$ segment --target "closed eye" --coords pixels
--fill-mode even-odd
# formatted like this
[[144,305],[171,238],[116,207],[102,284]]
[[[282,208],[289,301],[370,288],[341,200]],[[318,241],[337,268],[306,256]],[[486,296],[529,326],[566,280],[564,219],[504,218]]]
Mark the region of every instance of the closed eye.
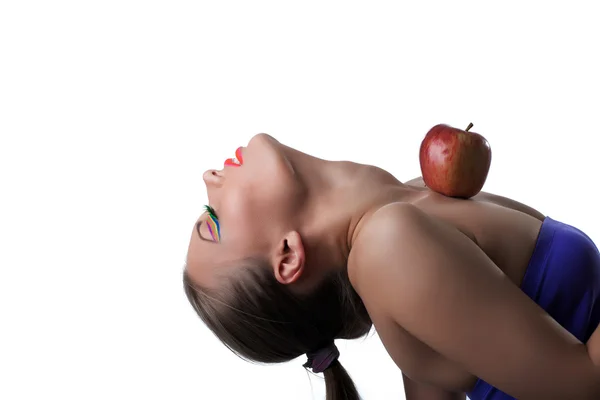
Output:
[[218,219],[218,218],[215,211],[211,206],[207,205],[204,206],[206,212],[215,219],[219,220]]
[[221,237],[220,230],[220,224],[217,216],[214,209],[206,204],[205,209],[209,217],[206,221],[207,228],[210,234],[215,242],[219,242]]

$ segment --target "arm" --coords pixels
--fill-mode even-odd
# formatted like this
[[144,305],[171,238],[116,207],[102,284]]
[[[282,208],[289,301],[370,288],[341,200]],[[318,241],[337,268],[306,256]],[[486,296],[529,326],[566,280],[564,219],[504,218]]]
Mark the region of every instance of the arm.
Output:
[[365,224],[354,245],[355,254],[351,270],[353,284],[366,305],[386,313],[401,327],[442,355],[461,365],[472,374],[483,379],[503,391],[521,400],[536,399],[600,399],[600,368],[593,364],[584,345],[557,323],[505,276],[495,264],[471,240],[450,226],[430,217],[412,205],[396,203],[379,209]]
[[454,393],[423,384],[418,383],[412,380],[403,374],[403,380],[406,398],[406,400],[465,400],[466,396],[464,393]]

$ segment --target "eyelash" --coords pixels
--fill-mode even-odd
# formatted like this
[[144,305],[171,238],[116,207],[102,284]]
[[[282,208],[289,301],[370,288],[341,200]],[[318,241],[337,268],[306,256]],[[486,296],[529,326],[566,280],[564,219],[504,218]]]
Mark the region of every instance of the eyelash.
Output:
[[214,209],[206,204],[204,207],[209,216],[206,222],[211,235],[215,242],[220,242],[220,225]]
[[218,220],[218,216],[217,218],[215,211],[211,206],[207,205],[204,206],[206,212],[213,218]]

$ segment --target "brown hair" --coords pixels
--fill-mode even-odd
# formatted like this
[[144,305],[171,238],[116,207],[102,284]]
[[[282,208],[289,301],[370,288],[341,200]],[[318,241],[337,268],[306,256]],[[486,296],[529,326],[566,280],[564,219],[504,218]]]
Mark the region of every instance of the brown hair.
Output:
[[[211,331],[232,351],[245,360],[261,363],[276,363],[289,361],[309,352],[315,351],[337,339],[356,339],[369,333],[372,323],[362,301],[351,285],[345,268],[327,277],[310,293],[302,295],[292,293],[288,285],[281,284],[276,280],[268,262],[258,259],[247,259],[242,262],[242,266],[232,275],[225,277],[225,282],[218,290],[203,288],[193,283],[185,269],[183,277],[185,293],[192,306]],[[357,389],[344,367],[336,359],[324,373],[327,400],[359,400]]]

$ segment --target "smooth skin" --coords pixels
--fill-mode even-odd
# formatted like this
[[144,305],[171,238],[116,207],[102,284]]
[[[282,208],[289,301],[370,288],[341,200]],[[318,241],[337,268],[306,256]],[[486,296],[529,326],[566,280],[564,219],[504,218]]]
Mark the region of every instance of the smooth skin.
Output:
[[242,259],[253,255],[269,260],[275,279],[297,292],[309,291],[334,269],[347,266],[351,282],[365,304],[380,338],[390,356],[403,373],[407,400],[439,400],[462,399],[480,377],[501,390],[521,400],[556,399],[600,399],[600,331],[596,331],[586,344],[581,343],[522,292],[519,287],[535,245],[544,215],[531,207],[507,198],[483,192],[468,200],[449,198],[430,191],[419,178],[403,183],[386,171],[376,167],[343,161],[322,160],[286,146],[264,133],[253,137],[243,151],[243,166],[208,171],[203,175],[210,204],[215,210],[221,226],[221,241],[212,242],[206,226],[206,214],[202,215],[194,226],[188,251],[187,272],[198,285],[219,288],[223,277],[235,275]]
[[[558,324],[511,282],[480,248],[464,234],[449,225],[431,217],[411,204],[392,203],[376,211],[358,234],[349,266],[352,283],[369,310],[377,310],[378,315],[382,315],[443,356],[461,365],[473,374],[519,399],[600,399],[600,368],[592,362],[585,345]],[[594,336],[600,335],[597,329]]]
[[406,400],[466,400],[466,394],[461,392],[455,392],[449,391],[430,385],[417,382],[410,379],[403,372],[403,381]]

